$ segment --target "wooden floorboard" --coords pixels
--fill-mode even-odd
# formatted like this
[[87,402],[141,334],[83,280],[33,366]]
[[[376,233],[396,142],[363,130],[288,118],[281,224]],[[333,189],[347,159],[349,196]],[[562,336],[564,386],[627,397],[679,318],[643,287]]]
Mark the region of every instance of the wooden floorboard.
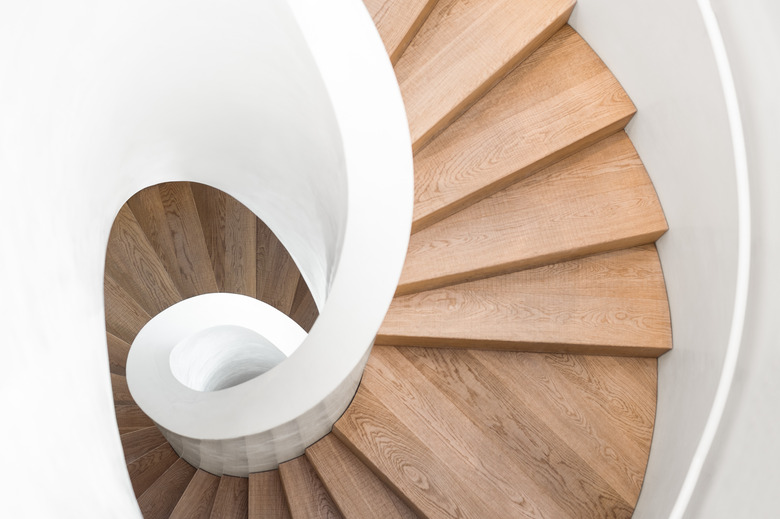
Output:
[[401,295],[559,262],[597,253],[653,243],[668,229],[665,218],[648,175],[625,132],[620,132],[509,187],[412,236],[397,293]]
[[197,470],[184,460],[179,458],[137,499],[144,519],[168,519],[191,480]]
[[341,514],[311,465],[304,455],[281,464],[279,470],[284,490],[290,510],[292,519],[338,519],[343,518]]
[[594,52],[574,30],[567,24],[452,124],[415,155],[415,197],[413,233],[438,221],[623,128],[636,111],[634,106],[618,82]]
[[220,478],[199,469],[192,478],[189,484],[170,515],[170,519],[209,519],[210,517],[220,480]]
[[265,472],[250,474],[249,479],[249,515],[248,519],[290,519],[290,513],[289,509],[282,485],[280,475],[278,470],[271,470]]

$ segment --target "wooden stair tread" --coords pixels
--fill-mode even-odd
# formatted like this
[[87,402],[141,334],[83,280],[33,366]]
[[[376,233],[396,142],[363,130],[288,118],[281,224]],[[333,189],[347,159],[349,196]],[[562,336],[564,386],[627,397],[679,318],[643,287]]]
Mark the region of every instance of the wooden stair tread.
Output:
[[[601,456],[596,467],[580,455],[578,445],[569,445],[551,426],[546,415],[537,415],[516,391],[520,383],[511,377],[522,365],[514,359],[537,354],[506,352],[484,352],[505,363],[500,377],[479,360],[481,352],[384,347],[378,346],[372,352],[355,402],[333,428],[339,437],[401,491],[426,515],[442,516],[443,500],[454,494],[451,515],[465,517],[630,517],[635,502],[629,502],[610,485],[603,473],[612,470],[613,456]],[[650,399],[632,406],[620,416],[626,423],[609,437],[599,439],[608,453],[612,445],[623,441],[621,431],[642,429],[646,438],[652,433],[652,420],[647,424],[648,414],[654,412],[655,396],[650,390],[641,394]],[[560,405],[542,412],[559,414],[561,419],[577,421],[580,417]],[[551,391],[543,374],[529,373],[543,390]],[[580,373],[580,383],[598,386],[600,382]],[[459,488],[459,478],[468,473],[468,488]],[[637,398],[628,388],[624,388],[623,399]],[[639,417],[629,414],[641,405],[645,407]],[[653,366],[648,360],[643,367]],[[616,419],[611,425],[621,425]]]
[[118,427],[121,434],[135,430],[142,429],[152,426],[154,426],[154,422],[143,412],[140,407],[135,404],[116,404],[114,407]]
[[278,470],[272,470],[264,472],[249,474],[249,489],[249,519],[290,519],[290,513],[282,485],[280,475]]
[[121,339],[115,336],[111,332],[106,332],[109,363],[109,369],[111,374],[115,374],[123,376],[126,374],[126,367],[127,357],[129,353],[130,345]]
[[[112,335],[130,345],[138,333],[152,317],[113,279],[107,273],[104,277],[104,290],[106,321],[106,329]],[[122,372],[126,363],[122,361]]]
[[634,106],[615,78],[589,46],[570,26],[566,25],[446,129],[415,155],[415,199],[413,232],[420,230],[566,156],[583,148],[624,127],[635,112]]
[[247,519],[248,509],[248,482],[247,478],[234,477],[230,476],[222,476],[216,493],[210,517],[212,519]]
[[300,325],[306,332],[310,331],[319,314],[316,304],[310,291],[302,275],[298,281],[289,316]]
[[136,497],[142,495],[179,457],[167,442],[126,465]]
[[263,301],[289,316],[291,312],[294,299],[301,275],[294,261],[286,249],[270,229],[262,221],[257,220],[257,253],[256,257],[257,273],[257,298]]
[[155,425],[121,435],[121,439],[126,463],[131,463],[149,452],[166,443],[166,439]]
[[420,149],[430,137],[443,128],[464,111],[516,65],[528,56],[565,23],[574,5],[573,0],[542,0],[520,3],[510,0],[470,3],[459,0],[439,0],[395,66],[396,74],[407,111],[414,150]]
[[185,490],[196,472],[196,469],[180,457],[137,499],[144,519],[168,519]]
[[256,241],[256,226],[257,218],[249,209],[232,197],[221,191],[206,185],[195,183],[190,183],[207,248],[219,291],[246,295],[252,297],[256,297],[256,271],[255,267]]
[[487,198],[412,236],[397,293],[401,295],[571,259],[591,254],[651,243],[658,239],[667,229],[666,221],[649,177],[625,132],[619,132]]
[[106,254],[106,273],[133,298],[148,315],[153,316],[181,300],[181,296],[129,207],[125,204],[119,212],[113,224]]
[[126,377],[124,376],[111,373],[111,379],[113,396],[115,404],[135,404],[128,387]]
[[220,478],[202,470],[197,470],[177,503],[170,516],[170,519],[209,519],[212,509],[219,484]]
[[315,519],[319,518],[340,519],[341,514],[311,465],[304,455],[279,465],[279,472],[292,519]]
[[418,517],[412,510],[345,446],[333,434],[329,434],[307,449],[305,454],[343,516],[368,519],[372,518],[381,519],[391,518],[414,519]]
[[187,182],[169,182],[149,187],[135,194],[127,203],[182,297],[187,298],[206,293],[218,291],[192,193]]
[[672,344],[670,316],[661,264],[653,244],[583,258],[395,298],[377,335],[376,344],[563,352],[616,355],[657,356],[669,350]]
[[395,64],[436,4],[436,0],[363,0],[382,39],[392,64]]

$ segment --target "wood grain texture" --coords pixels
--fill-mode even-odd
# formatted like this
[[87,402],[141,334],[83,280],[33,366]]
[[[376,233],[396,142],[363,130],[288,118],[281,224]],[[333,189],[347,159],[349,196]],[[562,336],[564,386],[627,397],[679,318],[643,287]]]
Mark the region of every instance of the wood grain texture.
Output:
[[401,295],[572,259],[592,254],[652,243],[667,230],[666,221],[649,177],[625,132],[619,132],[501,191],[412,236],[397,293]]
[[247,519],[248,509],[248,482],[247,478],[243,478],[227,476],[221,476],[210,517],[212,519]]
[[187,298],[207,293],[217,292],[218,290],[197,211],[189,183],[185,182],[169,182],[149,187],[135,194],[127,203],[182,297]]
[[126,377],[112,373],[111,374],[111,379],[113,396],[115,405],[118,404],[135,404],[128,387]]
[[365,465],[333,434],[329,434],[307,449],[306,456],[311,463],[328,492],[344,517],[387,519],[391,518],[414,519],[418,516]]
[[170,515],[170,519],[209,519],[213,506],[220,480],[220,478],[198,469]]
[[248,483],[249,487],[249,512],[248,519],[290,519],[290,513],[282,485],[278,469],[265,472],[250,474]]
[[166,440],[162,434],[156,426],[150,426],[145,428],[133,431],[122,435],[121,440],[125,457],[125,462],[129,464],[135,461],[149,452],[166,443]]
[[119,212],[114,222],[109,239],[106,256],[106,273],[133,298],[148,315],[153,316],[182,299],[168,273],[148,240],[129,207],[125,204]]
[[[112,335],[130,345],[140,330],[152,317],[120,286],[107,273],[104,277],[104,289],[106,324],[107,331]],[[121,366],[124,368],[124,361]]]
[[144,519],[168,519],[197,470],[183,459],[179,458],[137,499]]
[[428,17],[395,66],[396,74],[407,111],[414,150],[418,150],[437,132],[448,125],[521,61],[527,57],[565,23],[574,5],[572,0],[536,0],[520,3],[510,0],[498,0],[491,2],[477,2],[461,0],[439,0]]
[[623,128],[635,112],[635,108],[621,86],[599,58],[577,33],[567,25],[560,30],[465,113],[415,155],[415,199],[413,232],[420,230],[489,195]]
[[207,248],[214,272],[219,291],[246,295],[252,297],[256,297],[256,270],[255,265],[256,243],[256,217],[249,209],[232,197],[212,187],[196,183],[190,183]]
[[295,321],[306,331],[310,331],[319,314],[316,304],[310,291],[303,277],[299,277],[292,305],[291,311],[289,315]]
[[134,429],[142,429],[148,427],[153,426],[154,422],[142,411],[140,407],[135,404],[118,404],[114,406],[118,426],[121,432],[128,432]]
[[382,39],[392,64],[396,64],[398,60],[416,33],[427,18],[436,3],[436,0],[363,0]]
[[[631,462],[624,454],[633,434],[649,439],[655,402],[653,361],[637,359],[598,358],[584,369],[600,369],[608,365],[616,374],[602,381],[594,372],[582,372],[578,357],[506,352],[478,352],[408,348],[376,347],[369,361],[355,402],[333,429],[350,445],[430,516],[445,517],[630,517],[638,493],[615,488],[609,483],[627,473],[643,474],[648,450],[637,465],[627,466]],[[616,397],[614,407],[627,407],[593,428],[591,421],[604,419],[603,406],[611,404],[594,397],[584,409],[571,413],[571,407],[561,403],[555,388],[567,385],[607,399]],[[455,509],[442,511],[430,489],[449,488],[450,481],[468,473],[469,489],[453,490]],[[523,385],[534,384],[534,391],[551,391],[554,407],[529,405]],[[523,370],[523,358],[552,359],[541,371]],[[420,464],[420,453],[427,450],[428,460]],[[561,423],[568,423],[563,433],[553,428]],[[482,361],[482,355],[493,358],[490,367]],[[478,500],[485,500],[490,508],[482,508]],[[632,374],[640,374],[639,380],[631,379]],[[549,371],[559,372],[548,378]]]
[[179,457],[167,442],[163,444],[128,464],[128,471],[135,495],[138,497],[144,493]]
[[659,258],[653,244],[598,255],[395,298],[377,335],[376,344],[485,349],[508,349],[520,351],[570,352],[588,354],[643,356],[657,357],[672,348],[671,325],[665,285]]
[[109,369],[111,374],[115,374],[123,376],[126,374],[126,368],[127,356],[129,352],[130,345],[121,339],[108,332],[106,333],[109,362]]
[[262,221],[258,220],[257,225],[257,298],[267,303],[286,315],[290,314],[301,274],[290,255],[276,236]]
[[308,460],[304,455],[279,465],[279,471],[292,519],[316,519],[321,518],[340,519],[342,516]]

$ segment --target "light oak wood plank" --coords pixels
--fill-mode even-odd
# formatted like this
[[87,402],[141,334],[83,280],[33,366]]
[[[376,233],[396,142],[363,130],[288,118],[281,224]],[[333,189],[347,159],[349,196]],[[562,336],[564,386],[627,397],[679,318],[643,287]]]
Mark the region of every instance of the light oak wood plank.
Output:
[[111,374],[111,379],[113,396],[115,405],[120,404],[135,404],[128,387],[126,377],[112,373]]
[[109,239],[106,257],[106,273],[134,299],[148,315],[153,316],[182,299],[169,275],[145,235],[129,207],[125,203],[114,221]]
[[166,440],[162,434],[156,426],[151,426],[121,435],[122,444],[125,457],[125,462],[129,464],[135,461],[149,452],[166,443]]
[[415,199],[413,232],[418,231],[599,140],[623,128],[635,112],[635,108],[621,86],[599,58],[573,29],[566,25],[451,125],[415,155]]
[[521,351],[571,352],[586,354],[643,356],[657,357],[672,348],[671,324],[664,280],[659,259],[654,244],[612,252],[395,298],[378,333],[376,343],[403,346],[453,347],[483,349],[507,349]]
[[202,470],[197,470],[189,484],[170,515],[170,519],[209,519],[213,506],[220,480],[220,478]]
[[392,64],[396,64],[398,60],[416,33],[427,18],[436,3],[436,0],[363,0],[370,13],[384,44]]
[[521,3],[510,0],[499,0],[491,2],[473,2],[461,0],[439,0],[421,28],[395,66],[396,74],[407,111],[414,150],[418,150],[436,133],[448,125],[521,61],[527,57],[565,23],[574,5],[572,0],[537,0]]
[[168,519],[191,480],[197,470],[184,460],[180,458],[172,464],[170,468],[157,479],[137,500],[144,519]]
[[535,415],[543,418],[548,426],[595,470],[633,507],[636,503],[641,487],[648,458],[654,423],[656,399],[656,377],[657,361],[653,359],[572,355],[555,355],[481,351],[469,351],[468,358],[485,365],[504,385],[510,388],[515,398],[525,403]]
[[192,182],[190,186],[192,191],[218,287],[221,292],[234,293],[256,297],[256,217],[249,209],[232,197],[212,187]]
[[256,258],[257,270],[257,298],[267,303],[287,315],[291,314],[292,307],[300,277],[300,272],[286,249],[270,229],[263,222],[258,220],[257,225],[257,254]]
[[306,332],[310,331],[319,314],[316,304],[310,291],[303,277],[299,277],[290,313],[290,317],[300,325]]
[[122,376],[126,375],[126,368],[127,356],[129,352],[130,345],[121,339],[108,332],[106,333],[109,362],[109,367],[110,373]]
[[365,465],[333,434],[329,434],[310,447],[306,449],[306,455],[336,505],[344,517],[387,519],[391,518],[414,519],[418,516]]
[[[104,289],[106,324],[107,331],[112,335],[130,345],[140,330],[152,317],[120,286],[107,273],[104,277]],[[122,370],[126,363],[122,362]]]
[[128,464],[128,471],[130,478],[136,497],[141,496],[179,457],[167,442]]
[[311,465],[304,455],[279,465],[279,471],[292,519],[340,519],[342,516]]
[[249,475],[249,514],[248,519],[290,519],[290,513],[282,485],[278,469]]
[[652,243],[668,229],[651,181],[625,132],[620,132],[507,188],[412,236],[397,295],[402,295],[572,259],[592,254]]
[[135,194],[127,203],[182,297],[186,298],[218,291],[214,274],[189,183],[183,182],[169,182],[149,187]]
[[211,519],[247,519],[248,509],[248,482],[247,478],[243,478],[228,476],[221,476],[211,513]]

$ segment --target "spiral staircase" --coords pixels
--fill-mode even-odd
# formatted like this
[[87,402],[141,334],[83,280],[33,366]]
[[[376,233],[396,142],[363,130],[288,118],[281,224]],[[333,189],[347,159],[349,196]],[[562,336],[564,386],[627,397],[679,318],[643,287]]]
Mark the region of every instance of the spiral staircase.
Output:
[[117,420],[130,476],[141,510],[146,518],[333,517],[630,517],[641,488],[653,430],[656,393],[656,357],[671,349],[671,330],[663,276],[654,243],[666,230],[666,222],[649,178],[624,130],[635,108],[612,74],[567,22],[572,1],[365,0],[394,65],[407,110],[414,151],[415,199],[413,230],[401,280],[352,404],[328,435],[277,470],[240,477],[210,475],[181,460],[129,393],[125,377],[126,357],[135,335],[156,314],[183,299],[210,292],[230,292],[255,297],[273,306],[309,330],[317,317],[317,305],[291,257],[266,225],[232,197],[202,184],[175,182],[153,186],[136,194],[122,207],[114,223],[106,257],[105,293],[107,338]]

